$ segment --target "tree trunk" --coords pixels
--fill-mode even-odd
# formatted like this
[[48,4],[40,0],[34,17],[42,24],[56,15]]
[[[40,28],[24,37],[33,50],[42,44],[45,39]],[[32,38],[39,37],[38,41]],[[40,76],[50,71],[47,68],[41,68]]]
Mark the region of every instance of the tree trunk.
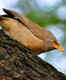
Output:
[[8,36],[2,31],[0,31],[0,80],[66,80],[66,76],[63,74],[59,72],[53,67],[49,64],[44,61],[43,61],[37,56],[33,56],[33,54],[36,54],[34,52],[27,48],[23,45],[22,45],[18,42],[12,39]]

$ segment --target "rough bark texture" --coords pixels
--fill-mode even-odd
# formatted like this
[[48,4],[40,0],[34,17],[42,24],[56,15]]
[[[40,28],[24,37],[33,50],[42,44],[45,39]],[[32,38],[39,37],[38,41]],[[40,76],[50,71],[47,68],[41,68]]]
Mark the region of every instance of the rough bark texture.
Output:
[[23,45],[22,45],[18,42],[14,40],[13,40],[9,37],[6,35],[5,34],[3,31],[0,31],[0,80],[66,80],[66,76],[63,74],[59,72],[53,67],[44,61],[42,61],[39,57],[35,56],[32,55],[35,54],[35,53],[28,49]]

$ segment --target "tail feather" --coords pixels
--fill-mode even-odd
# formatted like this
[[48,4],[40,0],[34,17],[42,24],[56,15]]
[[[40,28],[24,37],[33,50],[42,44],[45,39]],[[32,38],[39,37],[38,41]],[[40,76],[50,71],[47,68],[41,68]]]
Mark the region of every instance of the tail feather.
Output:
[[15,15],[16,17],[16,13],[17,12],[13,11],[3,8],[3,11],[9,15],[14,17]]

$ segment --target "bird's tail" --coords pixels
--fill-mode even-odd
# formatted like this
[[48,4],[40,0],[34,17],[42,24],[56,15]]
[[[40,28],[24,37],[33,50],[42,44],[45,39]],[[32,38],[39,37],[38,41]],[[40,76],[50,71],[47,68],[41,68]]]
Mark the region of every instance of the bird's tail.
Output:
[[21,15],[14,11],[6,9],[3,8],[3,11],[7,14],[11,16],[20,17],[21,17]]

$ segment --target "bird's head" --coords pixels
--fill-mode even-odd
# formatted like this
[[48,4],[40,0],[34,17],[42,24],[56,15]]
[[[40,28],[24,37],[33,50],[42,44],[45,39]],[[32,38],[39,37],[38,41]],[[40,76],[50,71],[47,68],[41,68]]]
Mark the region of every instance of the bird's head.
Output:
[[58,51],[64,52],[64,50],[60,45],[56,39],[56,38],[53,34],[53,33],[47,30],[46,29],[46,35],[45,37],[46,39],[45,38],[46,42],[45,40],[46,44],[47,49],[46,47],[47,51],[49,51],[55,49],[60,50]]

